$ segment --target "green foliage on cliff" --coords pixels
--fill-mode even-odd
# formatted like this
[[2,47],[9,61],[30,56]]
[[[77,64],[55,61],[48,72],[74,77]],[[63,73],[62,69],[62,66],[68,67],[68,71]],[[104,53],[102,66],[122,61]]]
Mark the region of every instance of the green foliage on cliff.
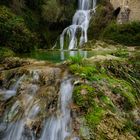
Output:
[[88,32],[88,36],[90,40],[94,39],[98,39],[100,36],[102,32],[108,24],[109,23],[113,20],[113,10],[114,10],[112,5],[111,5],[109,1],[104,0],[100,0],[99,2],[98,0],[98,5],[96,11],[92,17],[90,22]]
[[10,9],[4,6],[0,6],[0,36],[1,38],[0,43],[1,45],[9,48],[15,52],[16,52],[20,53],[29,52],[34,49],[37,45],[37,40],[36,35],[29,30],[26,25],[23,18],[14,14]]
[[59,18],[60,13],[61,11],[60,6],[57,1],[58,0],[50,0],[46,1],[47,2],[43,5],[42,6],[42,15],[43,19],[48,21],[51,22],[56,22]]
[[71,21],[71,19],[75,11],[75,2],[65,2],[54,0],[50,0],[46,1],[44,0],[44,5],[43,3],[41,7],[41,11],[42,15],[41,13],[43,20],[44,20],[51,23],[51,22],[53,23],[67,21]]
[[[39,47],[44,48],[48,48],[52,47],[55,43],[58,37],[65,27],[69,25],[71,22],[71,20],[77,6],[77,2],[74,0],[69,1],[57,0],[21,0],[3,1],[1,0],[0,3],[1,6],[4,5],[10,10],[9,13],[14,14],[15,17],[24,20],[19,22],[24,22],[25,26],[27,27],[29,31],[33,31],[31,32],[32,36],[34,34],[35,36],[34,37],[39,38],[38,40]],[[29,38],[29,32],[23,33],[24,34],[28,33],[27,34],[27,38]],[[18,38],[17,40],[22,42],[21,37],[20,39]],[[1,11],[1,13],[3,13],[7,11],[5,11]],[[33,32],[37,33],[36,34],[32,33]],[[34,45],[35,44],[31,42],[31,44],[33,44]],[[37,39],[33,39],[31,40],[35,40]],[[28,41],[27,45],[29,43]],[[26,53],[26,48],[25,51]]]
[[15,55],[13,51],[9,49],[4,47],[0,47],[0,63],[4,58],[9,57],[13,57]]
[[114,23],[109,24],[103,32],[102,37],[104,39],[111,40],[115,42],[130,46],[132,45],[133,46],[139,46],[140,44],[140,22],[129,22],[131,23],[121,24],[122,25]]

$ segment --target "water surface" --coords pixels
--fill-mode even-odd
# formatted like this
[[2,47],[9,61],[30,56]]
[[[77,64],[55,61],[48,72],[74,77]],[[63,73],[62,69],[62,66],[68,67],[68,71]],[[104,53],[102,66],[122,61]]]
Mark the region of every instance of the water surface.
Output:
[[93,56],[95,52],[91,51],[78,50],[74,51],[62,50],[63,51],[57,50],[40,50],[36,51],[30,54],[26,54],[21,57],[31,58],[39,60],[45,60],[50,61],[56,63],[62,62],[66,60],[70,57],[79,55],[84,58],[88,58]]

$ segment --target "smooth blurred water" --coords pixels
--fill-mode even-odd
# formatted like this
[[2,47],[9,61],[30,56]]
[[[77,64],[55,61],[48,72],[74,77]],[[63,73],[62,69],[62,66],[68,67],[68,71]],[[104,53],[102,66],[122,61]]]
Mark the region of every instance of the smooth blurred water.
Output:
[[65,140],[69,137],[71,136],[71,121],[70,108],[69,106],[71,102],[72,98],[73,86],[71,82],[71,79],[64,79],[64,80],[61,84],[60,88],[60,92],[58,104],[58,113],[56,115],[52,115],[51,117],[47,119],[42,135],[40,139],[41,140]]
[[[4,114],[2,118],[2,120],[0,120],[0,140],[34,140],[34,136],[32,131],[30,129],[26,128],[26,124],[32,119],[34,119],[37,115],[39,113],[40,109],[39,104],[34,101],[34,97],[39,87],[34,83],[28,85],[23,95],[22,94],[22,98],[17,98],[15,102],[13,102],[10,107],[6,109]],[[6,100],[16,95],[19,88],[24,84],[24,80],[26,79],[27,81],[28,77],[26,75],[22,75],[10,88],[10,89],[3,93],[4,97],[5,101]],[[33,80],[37,80],[38,78],[37,71],[33,72],[32,77]],[[21,89],[24,90],[24,89],[25,88]]]

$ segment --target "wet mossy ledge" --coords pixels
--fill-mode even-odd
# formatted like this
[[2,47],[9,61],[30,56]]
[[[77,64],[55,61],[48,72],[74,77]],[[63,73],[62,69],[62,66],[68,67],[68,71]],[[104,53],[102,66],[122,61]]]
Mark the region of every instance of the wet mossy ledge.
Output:
[[[67,76],[67,69],[63,66],[65,65],[59,64],[55,65],[48,62],[42,61],[30,60],[26,60],[14,57],[8,57],[10,58],[6,58],[1,61],[0,66],[0,119],[4,121],[3,122],[4,124],[8,124],[20,121],[21,120],[25,117],[27,112],[27,108],[32,109],[36,109],[39,111],[38,116],[37,114],[35,118],[32,118],[33,113],[31,113],[29,118],[25,120],[24,119],[25,125],[28,131],[29,130],[26,134],[28,138],[28,133],[29,131],[33,131],[37,139],[38,138],[39,138],[41,134],[44,124],[45,119],[49,116],[53,114],[55,115],[57,112],[57,103],[59,95],[60,85],[64,77]],[[11,88],[15,87],[16,83],[19,86],[16,86],[15,92],[10,92]],[[1,136],[2,137],[4,133],[5,129],[2,128],[0,132]]]
[[139,57],[140,50],[136,48],[129,48],[124,46],[118,45],[108,45],[102,42],[89,42],[91,48],[96,52],[94,56],[88,59],[83,59],[79,56],[70,58],[69,63],[69,68],[71,73],[75,75],[75,85],[73,95],[72,113],[73,119],[73,127],[75,131],[76,135],[79,135],[80,139],[85,140],[91,139],[99,140],[103,139],[114,140],[114,139],[119,140],[133,140],[140,139],[140,128],[139,124],[140,118],[140,88],[140,55]]

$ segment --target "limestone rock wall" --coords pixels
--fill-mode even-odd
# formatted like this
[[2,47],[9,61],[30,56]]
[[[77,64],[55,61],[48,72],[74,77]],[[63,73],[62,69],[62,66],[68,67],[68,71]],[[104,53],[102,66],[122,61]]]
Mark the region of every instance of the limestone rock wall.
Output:
[[121,7],[123,7],[128,6],[131,11],[130,10],[129,20],[131,21],[136,20],[140,20],[140,0],[111,0],[109,1],[113,4],[114,8]]

